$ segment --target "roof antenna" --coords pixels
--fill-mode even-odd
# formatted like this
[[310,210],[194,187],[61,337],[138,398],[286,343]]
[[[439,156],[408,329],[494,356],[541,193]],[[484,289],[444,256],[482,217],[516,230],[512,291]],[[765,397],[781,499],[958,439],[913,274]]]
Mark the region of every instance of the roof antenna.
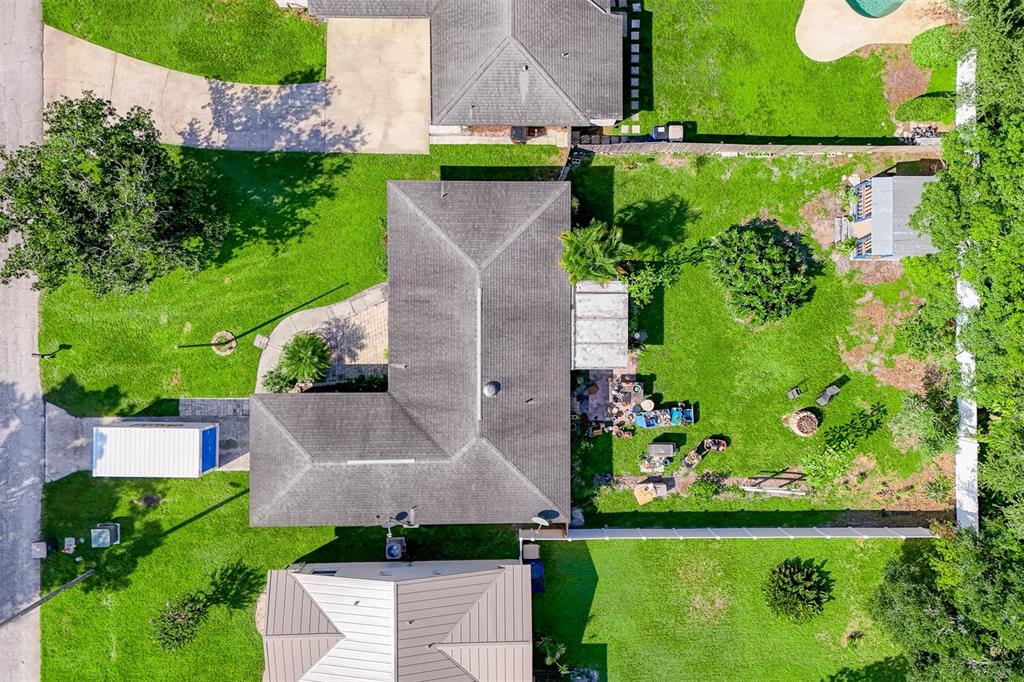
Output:
[[562,55],[563,58],[568,58],[566,57],[570,56],[570,52],[566,51],[567,52],[563,52]]

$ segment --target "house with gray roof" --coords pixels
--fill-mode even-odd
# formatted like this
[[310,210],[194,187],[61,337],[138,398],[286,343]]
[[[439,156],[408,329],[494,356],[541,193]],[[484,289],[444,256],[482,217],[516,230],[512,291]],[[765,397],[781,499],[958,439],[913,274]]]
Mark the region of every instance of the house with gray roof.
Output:
[[269,572],[260,627],[264,645],[264,682],[378,682],[389,680],[468,682],[514,682],[532,680],[532,610],[529,566],[513,561],[440,561],[417,563],[360,563],[310,564]]
[[431,123],[435,126],[575,126],[610,125],[623,117],[623,15],[610,12],[610,0],[309,0],[309,13],[323,19],[364,18],[428,18],[430,23]]
[[387,393],[255,394],[250,401],[251,494],[249,515],[253,526],[309,525],[373,525],[403,510],[415,509],[416,520],[423,524],[526,523],[541,513],[554,522],[566,522],[570,508],[569,488],[571,321],[571,287],[559,264],[563,247],[558,235],[570,226],[570,184],[563,182],[393,182],[388,183],[389,348]]
[[878,176],[859,183],[855,188],[857,199],[854,205],[853,217],[845,228],[856,240],[853,256],[854,260],[898,260],[905,257],[920,256],[937,252],[928,235],[919,233],[910,227],[910,219],[920,202],[926,186],[938,178],[927,176]]

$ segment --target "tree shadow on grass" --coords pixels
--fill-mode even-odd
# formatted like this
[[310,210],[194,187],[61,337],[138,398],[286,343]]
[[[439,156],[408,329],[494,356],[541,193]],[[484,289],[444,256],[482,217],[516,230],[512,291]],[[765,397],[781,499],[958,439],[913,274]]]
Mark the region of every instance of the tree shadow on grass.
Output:
[[661,199],[640,201],[620,209],[615,216],[615,224],[622,228],[624,240],[638,250],[638,260],[666,260],[671,257],[685,255],[676,253],[686,238],[688,225],[699,218],[700,212],[695,210],[684,197],[668,197]]
[[230,229],[214,261],[214,265],[222,265],[232,259],[239,250],[254,244],[268,244],[277,249],[290,240],[301,237],[314,221],[317,203],[337,194],[337,180],[348,173],[351,163],[349,157],[342,155],[273,152],[259,153],[218,150],[181,148],[181,154],[196,164],[215,187],[215,200],[230,224]]
[[822,682],[899,682],[906,679],[908,668],[905,660],[900,657],[889,657],[860,668],[844,667],[834,674],[824,678]]
[[[84,538],[73,556],[60,553],[49,554],[42,567],[42,591],[48,591],[70,580],[88,568],[95,568],[95,573],[81,584],[82,591],[115,591],[128,587],[140,560],[158,549],[168,536],[248,494],[247,488],[166,529],[160,521],[152,517],[152,512],[159,507],[167,493],[166,484],[160,479],[93,478],[89,472],[79,472],[45,485],[44,492],[42,533],[47,540],[59,546],[65,537]],[[91,548],[89,529],[99,523],[109,521],[120,524],[120,544],[105,548]],[[221,577],[226,587],[232,579],[237,583],[241,572],[235,569]],[[114,516],[122,500],[132,500],[127,511]],[[74,557],[82,557],[82,561],[76,562]]]
[[226,564],[211,572],[209,585],[203,593],[204,603],[208,606],[215,606],[222,605],[234,610],[246,608],[255,602],[265,583],[266,573],[240,560],[236,559],[232,562]]
[[[55,386],[45,389],[43,397],[46,402],[56,405],[66,410],[71,415],[80,417],[110,414],[120,410],[121,402],[126,395],[117,385],[99,389],[86,389],[75,375],[71,374],[65,377]],[[143,406],[128,405],[127,412],[132,413],[139,409],[144,409]]]

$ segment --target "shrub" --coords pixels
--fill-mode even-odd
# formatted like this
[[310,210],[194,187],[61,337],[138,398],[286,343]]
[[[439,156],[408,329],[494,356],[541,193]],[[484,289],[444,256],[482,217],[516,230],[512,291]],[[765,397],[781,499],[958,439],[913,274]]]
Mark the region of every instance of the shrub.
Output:
[[616,278],[625,272],[621,264],[631,256],[633,250],[622,241],[622,231],[618,228],[610,228],[601,222],[593,220],[588,227],[580,228],[563,232],[560,236],[564,245],[561,266],[568,274],[570,283],[574,285],[585,280],[591,280],[603,283]]
[[312,383],[324,379],[331,364],[332,356],[330,348],[323,338],[312,332],[301,332],[293,337],[284,346],[279,363],[276,369],[281,371],[287,378],[295,383]]
[[654,293],[659,287],[668,286],[674,283],[678,277],[680,268],[678,263],[670,261],[640,261],[632,264],[631,268],[626,281],[630,302],[640,308],[648,306],[653,300]]
[[831,599],[832,581],[822,565],[816,565],[812,561],[792,558],[783,561],[770,571],[763,586],[763,591],[768,607],[775,615],[795,621],[805,621],[821,613],[826,603]]
[[947,502],[952,491],[952,482],[949,476],[940,473],[936,478],[926,483],[925,487],[925,491],[929,498],[937,502]]
[[916,450],[927,456],[932,456],[953,449],[956,424],[951,401],[934,398],[936,405],[932,406],[917,396],[908,395],[903,397],[900,409],[890,420],[888,425],[893,434],[894,440],[899,444]]
[[713,240],[709,250],[711,270],[729,294],[729,302],[741,316],[748,317],[758,324],[776,321],[788,315],[811,296],[812,286],[804,253],[791,236],[782,232],[774,221],[755,220],[743,225],[733,226]]
[[858,442],[874,433],[883,424],[887,411],[883,404],[874,404],[869,411],[861,411],[847,423],[825,429],[824,434],[824,447],[808,456],[803,468],[810,486],[815,489],[821,489],[830,486],[838,477],[847,472],[854,459]]
[[567,648],[565,644],[548,635],[543,635],[538,642],[538,647],[544,658],[544,664],[548,666],[552,666],[556,668],[560,674],[565,674],[568,670],[568,666],[560,660],[566,652]]
[[171,153],[160,144],[159,133],[149,112],[134,106],[121,116],[110,103],[88,92],[80,99],[63,98],[47,105],[42,118],[47,132],[43,143],[23,146],[11,155],[0,151],[0,241],[14,232],[22,238],[7,255],[0,272],[0,282],[36,273],[38,289],[53,289],[72,275],[79,275],[93,293],[127,292],[144,288],[150,281],[179,267],[197,271],[214,259],[229,225],[214,204],[210,172],[189,157]]
[[910,49],[912,60],[916,66],[926,69],[934,69],[952,66],[956,64],[960,50],[958,38],[949,26],[940,26],[919,34],[912,40]]
[[296,384],[295,380],[289,377],[279,365],[265,373],[262,379],[263,387],[268,391],[274,393],[284,393],[290,391]]
[[177,650],[194,640],[199,627],[206,617],[208,608],[206,597],[200,591],[188,595],[176,602],[167,602],[159,614],[152,621],[155,626],[155,636],[158,643],[165,650]]
[[701,474],[687,489],[688,496],[698,500],[709,500],[719,494],[725,489],[724,480],[724,476],[718,473],[708,471]]
[[896,118],[905,121],[922,121],[951,122],[955,114],[955,99],[953,93],[936,92],[919,96],[901,104],[896,111]]

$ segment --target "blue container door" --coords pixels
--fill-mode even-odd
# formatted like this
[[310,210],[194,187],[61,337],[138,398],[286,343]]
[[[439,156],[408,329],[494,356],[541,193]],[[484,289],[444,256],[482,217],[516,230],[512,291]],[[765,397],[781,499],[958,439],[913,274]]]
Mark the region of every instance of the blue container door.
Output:
[[202,473],[217,467],[218,429],[214,426],[203,431],[202,436]]

